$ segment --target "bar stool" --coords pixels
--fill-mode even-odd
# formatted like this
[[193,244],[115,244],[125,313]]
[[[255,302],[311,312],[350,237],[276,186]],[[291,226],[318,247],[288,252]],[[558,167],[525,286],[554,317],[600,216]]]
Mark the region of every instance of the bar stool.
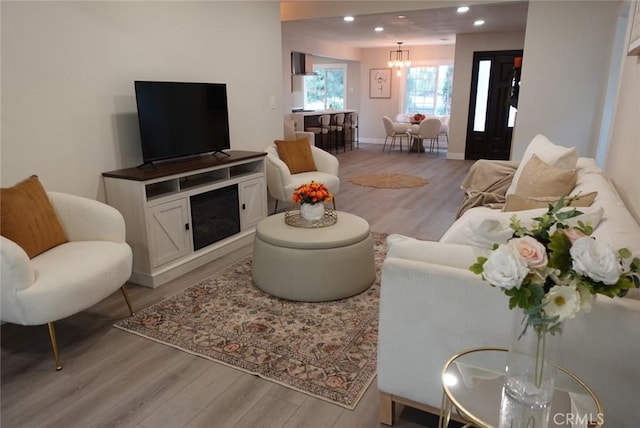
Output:
[[[358,112],[351,112],[346,115],[345,122],[345,135],[348,135],[349,137],[350,148],[353,149],[353,142],[355,141],[357,145],[357,148],[359,148],[359,138],[358,131],[359,133],[358,124]],[[346,141],[345,146],[346,148]]]
[[[326,114],[318,117],[318,126],[312,127],[307,127],[307,131],[314,133],[315,145],[323,149],[328,149],[330,153],[329,131],[330,119],[330,115]],[[320,144],[318,144],[318,135],[320,135]]]
[[[336,154],[339,150],[339,146],[341,141],[345,152],[346,148],[344,133],[345,127],[345,113],[338,113],[333,116],[332,122],[329,126],[330,138],[331,141],[331,135],[333,135],[333,140],[335,144],[336,150]],[[331,151],[331,146],[328,150]]]

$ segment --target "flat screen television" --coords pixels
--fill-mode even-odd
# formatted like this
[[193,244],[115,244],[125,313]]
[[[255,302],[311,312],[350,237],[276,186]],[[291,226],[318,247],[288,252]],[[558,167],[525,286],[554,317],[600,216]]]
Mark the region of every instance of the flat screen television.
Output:
[[154,161],[200,154],[209,152],[216,153],[230,148],[230,138],[226,84],[217,83],[168,82],[150,81],[134,81],[143,156],[143,162],[147,164]]

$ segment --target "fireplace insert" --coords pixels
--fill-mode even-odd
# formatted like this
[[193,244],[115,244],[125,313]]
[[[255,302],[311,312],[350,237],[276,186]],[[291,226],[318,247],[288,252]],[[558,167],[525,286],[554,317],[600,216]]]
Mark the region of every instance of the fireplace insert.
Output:
[[232,235],[240,232],[240,221],[238,189],[238,185],[234,185],[191,196],[190,198],[192,229],[193,241],[195,250],[205,247]]

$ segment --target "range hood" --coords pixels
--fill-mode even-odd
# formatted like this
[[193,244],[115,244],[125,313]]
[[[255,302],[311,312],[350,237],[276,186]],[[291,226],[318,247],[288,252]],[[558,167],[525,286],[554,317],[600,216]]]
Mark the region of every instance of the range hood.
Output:
[[291,52],[291,65],[292,75],[317,75],[313,70],[313,63],[312,56],[308,54],[297,52]]

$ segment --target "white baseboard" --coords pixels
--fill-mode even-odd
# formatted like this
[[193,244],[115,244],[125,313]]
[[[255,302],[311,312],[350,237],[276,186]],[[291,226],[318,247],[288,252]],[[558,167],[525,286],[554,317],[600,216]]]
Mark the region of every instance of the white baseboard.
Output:
[[464,153],[447,152],[447,159],[458,160],[464,160],[465,158]]
[[[384,143],[384,139],[374,138],[368,138],[364,137],[366,138],[360,138],[360,143],[362,144],[366,144],[383,145]],[[464,153],[460,153],[450,152],[447,151],[446,157],[447,159],[456,160],[464,160],[465,158]]]
[[362,136],[359,140],[360,143],[363,144],[372,144],[383,145],[384,143],[384,139],[374,138],[362,138]]

